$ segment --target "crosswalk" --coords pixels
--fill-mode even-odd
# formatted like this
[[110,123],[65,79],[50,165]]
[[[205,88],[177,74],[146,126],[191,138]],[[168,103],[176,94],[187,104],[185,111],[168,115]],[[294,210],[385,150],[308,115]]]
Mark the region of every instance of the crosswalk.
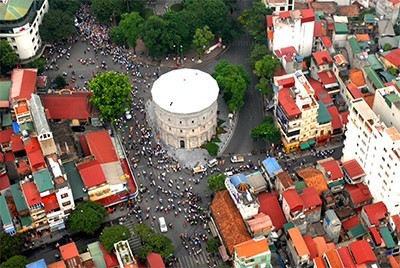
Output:
[[208,257],[206,252],[204,251],[203,250],[200,254],[196,255],[187,255],[179,257],[178,260],[177,264],[180,265],[176,267],[185,267],[183,268],[190,267],[208,267],[207,260]]
[[240,39],[236,40],[234,40],[232,44],[233,45],[239,47],[250,47],[252,43],[250,39],[244,39],[246,40]]
[[[131,236],[128,240],[129,244],[131,248],[132,252],[137,253],[137,252],[141,247],[142,246],[141,243],[140,238],[136,236]],[[124,225],[130,230],[131,234],[134,234],[134,227],[135,223],[129,219],[124,222]]]

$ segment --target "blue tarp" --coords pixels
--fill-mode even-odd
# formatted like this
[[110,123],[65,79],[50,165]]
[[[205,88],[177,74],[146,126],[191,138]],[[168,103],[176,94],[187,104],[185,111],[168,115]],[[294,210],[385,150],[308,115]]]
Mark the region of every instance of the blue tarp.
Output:
[[44,259],[40,259],[40,260],[30,263],[26,265],[26,268],[47,268],[47,266]]
[[17,134],[21,132],[20,127],[18,123],[19,122],[13,122],[12,124],[14,133]]
[[237,187],[243,182],[247,184],[248,185],[250,185],[247,179],[244,174],[238,174],[230,178],[230,182],[236,187]]
[[262,161],[262,164],[270,177],[273,177],[280,172],[282,172],[282,169],[278,163],[275,158],[269,157]]

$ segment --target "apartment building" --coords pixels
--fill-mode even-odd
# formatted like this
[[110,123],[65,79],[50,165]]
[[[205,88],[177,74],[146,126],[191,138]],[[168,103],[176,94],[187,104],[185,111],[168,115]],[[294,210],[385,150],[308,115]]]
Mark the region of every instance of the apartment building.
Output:
[[[352,101],[349,111],[349,121],[347,125],[346,139],[344,145],[342,161],[344,162],[352,159],[356,159],[364,170],[366,174],[364,181],[373,191],[371,192],[375,201],[384,201],[389,211],[392,215],[400,213],[400,186],[397,178],[400,173],[400,134],[395,126],[387,126],[380,117],[384,118],[388,111],[378,116],[368,105],[364,99],[357,99]],[[393,98],[393,92],[388,95],[384,88],[375,93],[378,99],[382,97],[386,102],[388,109],[397,103],[396,98]]]
[[7,39],[18,55],[21,60],[29,59],[36,55],[41,47],[42,43],[39,33],[39,27],[45,14],[48,10],[49,7],[48,0],[26,0],[22,1],[10,0],[2,0],[0,7],[0,39]]
[[271,264],[271,253],[267,239],[263,236],[261,236],[242,243],[234,246],[234,268],[249,268],[253,267],[266,268],[272,267]]
[[399,15],[400,1],[394,0],[380,0],[376,2],[376,14],[390,21],[394,25],[397,23]]
[[263,0],[264,5],[265,3],[266,8],[268,8],[272,9],[274,15],[279,15],[280,12],[285,11],[290,11],[294,9],[294,0]]

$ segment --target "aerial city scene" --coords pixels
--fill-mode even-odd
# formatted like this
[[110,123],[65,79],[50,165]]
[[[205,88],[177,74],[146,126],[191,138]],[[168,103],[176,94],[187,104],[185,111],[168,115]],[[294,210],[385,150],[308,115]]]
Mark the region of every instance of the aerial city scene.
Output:
[[400,267],[400,0],[0,0],[0,268],[190,268],[195,267],[276,268],[315,267],[319,268]]

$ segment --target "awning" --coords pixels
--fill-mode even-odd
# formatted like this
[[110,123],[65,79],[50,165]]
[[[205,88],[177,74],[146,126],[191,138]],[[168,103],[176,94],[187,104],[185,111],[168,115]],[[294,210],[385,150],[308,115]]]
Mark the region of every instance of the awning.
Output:
[[222,244],[218,249],[223,261],[225,262],[230,259],[229,258],[229,257],[226,251],[226,249]]
[[208,227],[209,227],[213,236],[213,237],[217,237],[218,233],[214,225],[210,220],[208,223]]
[[309,149],[310,148],[310,144],[308,143],[304,143],[300,145],[300,149],[303,150]]
[[308,144],[311,146],[315,145],[316,143],[314,139],[313,139],[309,141],[308,140]]

